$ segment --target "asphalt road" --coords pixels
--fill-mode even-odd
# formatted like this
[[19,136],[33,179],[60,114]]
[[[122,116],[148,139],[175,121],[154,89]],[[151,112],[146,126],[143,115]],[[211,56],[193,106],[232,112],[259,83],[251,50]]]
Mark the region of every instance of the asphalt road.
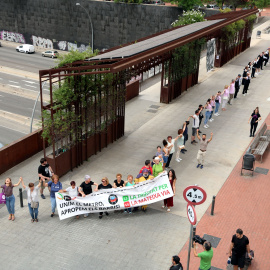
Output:
[[36,52],[33,54],[28,54],[16,52],[15,48],[11,47],[0,47],[0,65],[2,65],[8,67],[22,70],[30,72],[37,73],[39,72],[39,70],[49,69],[55,66],[55,59],[44,57],[41,56],[41,52]]
[[26,135],[26,133],[19,131],[10,127],[5,126],[1,124],[0,125],[0,143],[4,144],[3,145],[3,146],[21,138],[22,137]]
[[[10,86],[10,87],[27,89],[27,90],[31,91],[36,92],[38,93],[40,90],[39,83],[38,81],[11,74],[3,73],[0,72],[0,84],[4,84]],[[43,88],[45,94],[49,94],[48,84],[46,83]]]

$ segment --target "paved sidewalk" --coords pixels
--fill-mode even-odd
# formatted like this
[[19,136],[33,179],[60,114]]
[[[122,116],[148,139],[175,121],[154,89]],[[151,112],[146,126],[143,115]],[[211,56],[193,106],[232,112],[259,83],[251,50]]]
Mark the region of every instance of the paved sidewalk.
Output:
[[[269,228],[270,218],[269,214],[270,202],[269,198],[270,152],[268,147],[263,157],[262,164],[259,157],[255,163],[255,170],[253,178],[250,171],[243,171],[243,176],[240,175],[242,166],[242,156],[217,195],[215,207],[214,216],[210,216],[211,210],[211,205],[209,207],[197,226],[196,233],[202,237],[206,234],[221,239],[214,251],[214,256],[212,262],[212,266],[221,269],[226,269],[226,263],[228,258],[227,254],[233,233],[234,235],[237,228],[241,228],[250,241],[250,247],[255,253],[254,259],[249,269],[254,270],[270,269],[270,262],[268,252],[270,248],[269,233]],[[187,261],[186,261],[188,250],[188,241],[179,253],[185,270]],[[194,257],[192,251],[191,256],[190,269],[198,269],[200,259]],[[270,130],[270,113],[265,121]],[[264,174],[256,172],[257,168],[262,168],[266,170]],[[202,251],[202,246],[198,250]]]
[[[196,157],[198,146],[190,145],[190,139],[187,143],[187,153],[180,157],[184,159],[179,163],[173,159],[171,165],[175,170],[177,175],[176,194],[172,211],[168,213],[161,209],[162,202],[150,205],[146,213],[139,212],[128,216],[113,213],[99,221],[97,214],[92,214],[87,219],[82,218],[78,220],[71,218],[60,222],[57,217],[50,218],[50,203],[47,188],[45,191],[46,199],[40,202],[39,224],[31,224],[28,209],[19,207],[19,200],[16,196],[16,220],[12,222],[7,220],[8,215],[5,207],[0,207],[0,219],[1,227],[0,236],[2,247],[1,254],[4,259],[0,261],[0,268],[19,269],[61,269],[123,269],[167,269],[171,262],[171,256],[179,253],[182,246],[186,243],[189,233],[189,223],[186,217],[186,203],[181,195],[186,186],[197,183],[207,190],[208,200],[201,206],[196,208],[199,221],[210,205],[212,196],[217,194],[223,185],[250,142],[248,119],[254,108],[259,105],[261,114],[264,120],[269,111],[269,98],[270,70],[269,65],[260,76],[251,82],[249,95],[245,97],[241,96],[223,113],[212,122],[209,129],[204,130],[209,138],[210,132],[214,133],[213,141],[209,145],[204,170],[196,169]],[[263,35],[261,40],[252,40],[253,47],[244,52],[222,68],[207,74],[207,79],[201,80],[199,84],[193,87],[168,105],[159,103],[160,83],[158,82],[141,92],[139,96],[126,104],[125,136],[102,151],[77,168],[60,179],[65,189],[71,180],[81,183],[85,174],[90,174],[93,180],[99,183],[102,176],[107,176],[112,183],[117,172],[122,173],[125,180],[128,174],[137,175],[139,170],[144,164],[145,159],[149,159],[156,153],[156,146],[161,144],[163,139],[169,135],[176,136],[179,128],[189,115],[193,114],[198,105],[205,103],[208,97],[220,90],[241,72],[247,62],[253,59],[260,52],[269,46],[268,36]],[[1,185],[6,177],[11,177],[15,183],[22,175],[27,183],[37,181],[37,170],[42,153],[41,152],[0,176]],[[14,194],[18,196],[18,188],[14,188]]]

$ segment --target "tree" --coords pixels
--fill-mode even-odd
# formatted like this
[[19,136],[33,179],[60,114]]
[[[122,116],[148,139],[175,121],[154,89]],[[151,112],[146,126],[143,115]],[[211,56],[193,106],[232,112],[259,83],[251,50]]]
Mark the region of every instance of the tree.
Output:
[[262,8],[266,7],[270,5],[270,0],[252,0],[251,2],[253,7],[256,6],[258,8]]
[[197,5],[202,5],[202,1],[200,0],[178,0],[174,1],[177,2],[179,7],[180,7],[184,8],[182,9],[186,11],[191,10]]

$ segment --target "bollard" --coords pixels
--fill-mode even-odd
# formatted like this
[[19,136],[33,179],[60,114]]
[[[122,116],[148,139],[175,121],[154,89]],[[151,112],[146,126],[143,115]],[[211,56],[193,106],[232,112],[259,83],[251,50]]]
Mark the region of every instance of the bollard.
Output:
[[19,188],[20,204],[20,206],[23,207],[23,199],[22,188]]
[[192,248],[194,248],[193,241],[193,239],[196,234],[196,227],[194,224],[193,228],[192,237]]
[[214,215],[214,211],[215,201],[216,196],[213,196],[212,202],[211,213],[212,217]]

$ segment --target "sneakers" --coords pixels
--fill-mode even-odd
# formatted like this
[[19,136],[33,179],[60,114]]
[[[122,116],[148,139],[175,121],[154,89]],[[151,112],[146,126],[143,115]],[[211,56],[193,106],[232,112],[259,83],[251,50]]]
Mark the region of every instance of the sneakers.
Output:
[[44,195],[45,194],[41,194],[41,198],[44,199],[46,199]]
[[208,120],[211,122],[215,120],[212,118]]
[[206,125],[209,129],[209,125],[207,124]]
[[203,165],[201,165],[200,168],[203,169]]
[[216,113],[213,115],[218,116],[218,114]]
[[102,219],[103,216],[101,215],[99,215],[99,219]]
[[209,127],[207,125],[203,125],[205,126],[203,127],[207,129]]
[[202,165],[200,164],[198,164],[197,167],[198,168]]
[[179,158],[175,160],[177,161],[178,162],[179,162],[183,159]]

